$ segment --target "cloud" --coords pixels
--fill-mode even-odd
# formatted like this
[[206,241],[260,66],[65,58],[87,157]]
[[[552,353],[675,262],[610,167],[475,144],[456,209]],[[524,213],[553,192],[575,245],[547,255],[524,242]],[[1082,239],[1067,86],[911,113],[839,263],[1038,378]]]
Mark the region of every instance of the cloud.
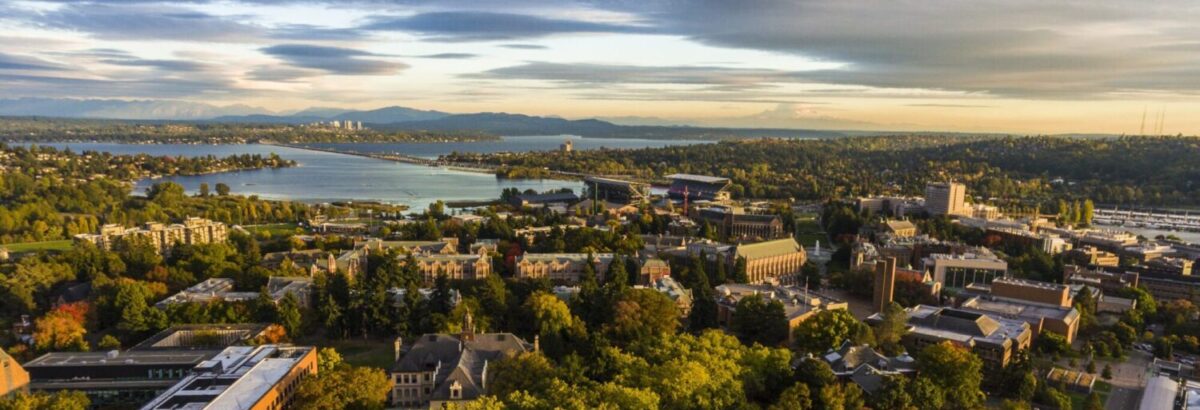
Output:
[[1075,98],[1129,90],[1188,91],[1200,89],[1200,59],[1195,58],[1194,22],[1200,14],[1200,3],[1179,1],[1148,4],[1129,0],[1098,3],[1081,1],[1046,2],[1033,0],[937,1],[918,2],[877,0],[846,2],[806,0],[763,0],[749,7],[742,3],[717,0],[676,1],[648,0],[640,2],[597,2],[592,4],[638,14],[664,32],[674,33],[708,45],[789,53],[822,60],[846,63],[845,68],[810,73],[811,79],[829,83],[879,87],[954,90],[1027,98]]
[[405,16],[387,16],[375,17],[362,27],[365,30],[414,32],[434,41],[483,41],[541,37],[556,34],[583,33],[642,33],[650,31],[649,27],[615,23],[595,22],[521,14],[478,11],[438,11]]
[[36,58],[9,54],[0,52],[0,70],[60,70],[64,68],[60,65]]
[[420,58],[439,59],[468,59],[478,57],[478,54],[468,53],[439,53],[437,54],[432,54],[416,56]]
[[466,75],[467,78],[488,79],[511,79],[542,80],[581,85],[608,84],[678,84],[724,86],[738,86],[734,89],[759,87],[774,82],[793,82],[801,79],[800,73],[765,69],[734,68],[711,66],[643,66],[581,63],[577,64],[546,62],[531,62],[523,64],[494,69],[475,74]]
[[68,4],[36,16],[36,21],[46,27],[84,32],[103,39],[122,40],[170,40],[193,41],[242,42],[260,37],[264,29],[255,25],[242,23],[226,17],[217,16],[185,8],[144,4],[124,5],[89,4]]
[[408,67],[406,64],[378,59],[380,55],[355,49],[337,47],[300,44],[281,44],[260,49],[264,53],[281,59],[291,64],[299,67],[323,70],[330,73],[344,75],[385,75],[395,73]]
[[548,46],[533,44],[514,43],[512,44],[505,44],[500,46],[502,47],[511,49],[526,50],[537,50],[548,49]]
[[172,98],[190,96],[215,95],[229,96],[241,92],[229,80],[220,78],[168,78],[158,77],[136,78],[81,78],[65,76],[43,76],[8,74],[0,73],[0,93],[10,97],[32,96],[37,97],[127,97],[150,98]]
[[289,24],[271,28],[269,36],[276,39],[295,40],[330,41],[342,41],[359,40],[366,37],[365,33],[355,28],[332,28],[319,26],[308,24]]
[[142,67],[153,68],[173,72],[198,72],[205,71],[211,68],[209,65],[193,61],[183,60],[149,59],[127,58],[110,58],[101,60],[103,63],[121,66],[134,67]]

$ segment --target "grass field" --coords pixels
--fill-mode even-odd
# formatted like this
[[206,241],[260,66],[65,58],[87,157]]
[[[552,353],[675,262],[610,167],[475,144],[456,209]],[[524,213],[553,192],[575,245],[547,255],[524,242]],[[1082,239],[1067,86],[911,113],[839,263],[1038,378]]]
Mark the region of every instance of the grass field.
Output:
[[22,243],[6,244],[0,246],[6,248],[13,253],[33,252],[46,250],[47,251],[64,251],[69,250],[72,246],[72,240],[59,240],[55,241],[31,242]]
[[[1112,388],[1109,383],[1102,381],[1097,381],[1093,387],[1093,391],[1099,394],[1101,403],[1107,403],[1108,397],[1111,392]],[[1071,399],[1073,408],[1080,410],[1084,409],[1084,403],[1088,395],[1076,392],[1067,392]]]
[[806,247],[813,246],[817,241],[821,241],[826,245],[830,245],[826,234],[817,221],[817,214],[798,214],[795,219],[797,240],[802,245]]
[[295,223],[280,223],[278,224],[267,224],[243,226],[243,228],[252,233],[257,235],[261,232],[266,232],[273,236],[279,236],[294,233],[297,231],[298,227]]
[[324,347],[332,347],[336,349],[346,363],[357,366],[369,366],[389,370],[394,363],[394,346],[392,341],[352,339],[344,340],[330,340],[323,338],[315,338],[311,340],[305,339],[298,340],[297,343],[313,345]]

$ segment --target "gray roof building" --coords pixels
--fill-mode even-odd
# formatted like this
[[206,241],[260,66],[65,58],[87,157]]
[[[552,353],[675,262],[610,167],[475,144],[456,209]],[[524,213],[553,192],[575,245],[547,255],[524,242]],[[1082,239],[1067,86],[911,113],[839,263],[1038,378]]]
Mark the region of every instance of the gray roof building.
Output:
[[390,400],[392,405],[407,408],[441,408],[445,405],[473,401],[486,393],[487,385],[486,374],[488,363],[536,349],[536,345],[532,345],[510,333],[474,333],[474,326],[469,312],[464,319],[464,332],[458,335],[444,334],[427,334],[420,337],[405,349],[401,349],[401,341],[397,339],[396,355],[397,360],[391,372],[395,382]]

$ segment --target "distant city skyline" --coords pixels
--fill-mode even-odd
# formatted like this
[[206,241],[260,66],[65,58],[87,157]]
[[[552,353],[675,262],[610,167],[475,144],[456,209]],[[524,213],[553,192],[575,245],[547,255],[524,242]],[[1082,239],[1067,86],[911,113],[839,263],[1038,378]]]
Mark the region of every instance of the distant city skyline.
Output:
[[1036,133],[1200,134],[1200,34],[1193,27],[1200,18],[1200,2],[1051,2],[1021,1],[945,2],[685,1],[381,1],[264,0],[163,2],[130,0],[100,1],[9,1],[0,6],[0,97],[164,100],[247,106],[285,113],[313,107],[368,109],[394,105],[450,112],[504,112],[571,118],[602,118],[619,122],[744,127]]

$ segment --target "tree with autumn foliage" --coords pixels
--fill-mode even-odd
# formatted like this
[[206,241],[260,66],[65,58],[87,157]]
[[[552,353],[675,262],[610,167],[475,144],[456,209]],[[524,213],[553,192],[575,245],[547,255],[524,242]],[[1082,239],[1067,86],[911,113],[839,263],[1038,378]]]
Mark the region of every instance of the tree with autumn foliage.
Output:
[[36,350],[44,352],[49,351],[86,351],[90,349],[84,338],[87,332],[84,323],[88,309],[88,305],[82,301],[77,303],[60,305],[43,316],[35,320],[35,331],[33,335]]

